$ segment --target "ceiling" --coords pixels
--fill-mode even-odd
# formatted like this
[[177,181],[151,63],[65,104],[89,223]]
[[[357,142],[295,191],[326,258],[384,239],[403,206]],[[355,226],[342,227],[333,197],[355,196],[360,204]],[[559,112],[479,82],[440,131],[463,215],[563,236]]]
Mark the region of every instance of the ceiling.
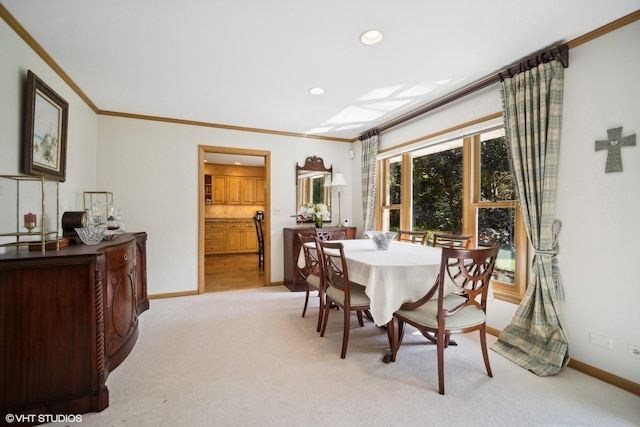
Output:
[[[98,111],[158,117],[327,138],[353,140],[366,131],[502,69],[543,48],[571,40],[639,9],[639,0],[459,0],[455,1],[403,0],[327,0],[319,3],[306,0],[162,0],[0,0],[3,6],[82,91]],[[382,29],[385,38],[376,46],[366,46],[359,42],[359,35],[370,28]],[[313,96],[307,90],[318,85],[326,90],[323,95]]]

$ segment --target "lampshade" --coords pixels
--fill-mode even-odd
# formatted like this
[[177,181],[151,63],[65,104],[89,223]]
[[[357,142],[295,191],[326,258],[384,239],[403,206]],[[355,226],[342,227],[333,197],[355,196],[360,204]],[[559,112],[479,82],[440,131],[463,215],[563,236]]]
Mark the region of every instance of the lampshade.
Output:
[[333,175],[333,179],[330,185],[333,186],[339,186],[337,187],[343,186],[347,186],[346,181],[342,173],[338,172]]

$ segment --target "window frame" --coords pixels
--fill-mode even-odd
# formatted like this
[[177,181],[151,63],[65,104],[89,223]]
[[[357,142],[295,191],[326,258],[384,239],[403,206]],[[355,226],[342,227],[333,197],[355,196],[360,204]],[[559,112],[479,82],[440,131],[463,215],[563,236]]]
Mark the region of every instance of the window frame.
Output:
[[[477,244],[477,213],[480,208],[515,208],[515,229],[514,234],[516,245],[515,268],[515,279],[513,284],[500,281],[496,279],[492,280],[493,297],[510,303],[519,304],[525,293],[528,281],[528,259],[529,245],[525,226],[518,200],[491,202],[480,200],[480,158],[481,136],[485,131],[478,131],[463,138],[463,186],[462,233],[473,235],[473,242]],[[379,201],[376,206],[376,220],[377,228],[383,229],[387,226],[383,220],[390,210],[400,210],[400,229],[413,230],[412,211],[413,167],[412,152],[421,147],[415,147],[410,150],[387,157],[378,160],[378,187]],[[384,201],[389,200],[389,167],[391,160],[396,160],[398,156],[402,156],[401,204],[385,204]]]
[[[519,304],[525,294],[528,277],[528,239],[519,200],[499,201],[493,202],[480,200],[481,172],[480,168],[481,162],[481,132],[471,136],[468,146],[469,156],[472,161],[472,167],[469,173],[470,182],[465,182],[464,189],[469,188],[472,194],[465,194],[463,203],[468,203],[468,207],[464,210],[469,218],[467,223],[463,214],[463,226],[470,222],[469,229],[465,228],[465,233],[475,233],[477,229],[478,208],[515,208],[515,231],[514,235],[516,244],[515,269],[516,273],[513,285],[493,278],[491,282],[494,298],[513,303]],[[468,171],[466,165],[463,170]]]

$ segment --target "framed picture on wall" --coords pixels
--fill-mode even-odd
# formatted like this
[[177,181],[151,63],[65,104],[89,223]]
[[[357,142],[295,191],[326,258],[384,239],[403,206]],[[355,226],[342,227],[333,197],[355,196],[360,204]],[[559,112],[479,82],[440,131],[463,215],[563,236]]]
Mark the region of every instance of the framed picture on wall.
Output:
[[23,173],[30,175],[44,176],[64,183],[66,177],[67,121],[68,121],[68,103],[41,80],[29,69],[27,77],[22,155],[23,161]]

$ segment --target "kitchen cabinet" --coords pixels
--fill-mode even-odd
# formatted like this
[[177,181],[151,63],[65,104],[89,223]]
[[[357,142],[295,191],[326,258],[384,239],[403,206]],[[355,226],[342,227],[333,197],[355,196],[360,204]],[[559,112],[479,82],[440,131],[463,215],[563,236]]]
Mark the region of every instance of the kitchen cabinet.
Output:
[[211,175],[210,178],[211,195],[209,197],[210,202],[207,202],[207,197],[206,193],[207,187],[207,175],[205,175],[205,202],[213,204],[238,205],[243,205],[264,204],[265,199],[264,192],[264,178],[215,175]]
[[264,204],[265,202],[265,182],[264,178],[255,178],[254,198],[253,202],[255,203],[253,204]]
[[224,176],[212,175],[211,179],[212,193],[212,204],[226,204],[226,177]]
[[213,222],[205,221],[205,246],[204,250],[206,255],[220,254],[224,253],[224,244],[225,240],[224,235],[224,224],[219,222]]
[[254,253],[258,251],[258,245],[254,222],[248,219],[242,220],[235,219],[225,220],[220,220],[211,220],[205,221],[205,255],[211,255],[241,253]]

